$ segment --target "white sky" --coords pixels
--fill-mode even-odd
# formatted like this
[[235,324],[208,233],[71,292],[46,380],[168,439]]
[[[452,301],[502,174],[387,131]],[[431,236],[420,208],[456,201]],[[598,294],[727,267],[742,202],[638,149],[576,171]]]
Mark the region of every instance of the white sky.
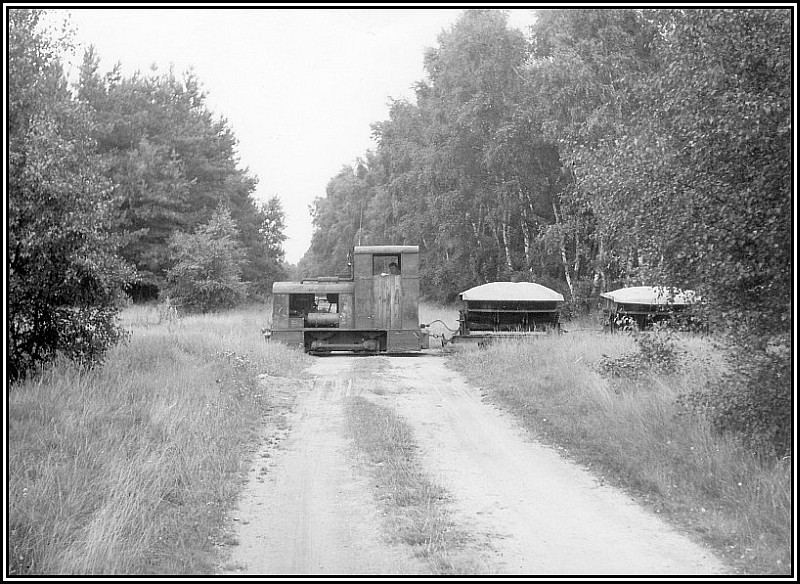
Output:
[[[295,264],[310,246],[312,227],[308,207],[316,196],[324,196],[327,183],[341,168],[374,147],[369,124],[387,119],[389,98],[413,100],[413,84],[424,78],[423,50],[437,45],[437,36],[456,21],[464,9],[374,8],[247,8],[91,8],[73,7],[49,11],[57,18],[70,12],[78,46],[72,65],[77,68],[84,47],[94,43],[100,60],[100,73],[108,71],[119,61],[125,76],[139,70],[146,72],[153,63],[164,73],[172,65],[178,75],[192,67],[207,94],[207,105],[217,117],[225,117],[239,141],[240,166],[259,178],[255,197],[264,201],[275,194],[281,199],[287,220],[286,260]],[[533,23],[532,7],[518,6],[509,12],[511,25],[522,29]]]

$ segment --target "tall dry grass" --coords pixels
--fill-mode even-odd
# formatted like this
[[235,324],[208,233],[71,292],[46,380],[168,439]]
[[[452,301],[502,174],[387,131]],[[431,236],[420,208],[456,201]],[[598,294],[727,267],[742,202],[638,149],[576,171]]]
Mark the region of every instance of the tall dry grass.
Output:
[[90,575],[205,574],[214,572],[214,547],[224,543],[223,521],[238,492],[249,445],[255,438],[276,389],[259,380],[259,373],[289,376],[300,370],[306,356],[277,345],[267,345],[259,333],[265,316],[260,308],[223,314],[178,318],[153,307],[134,306],[123,312],[123,322],[132,332],[129,343],[113,348],[103,366],[87,372],[61,362],[35,378],[11,387],[8,396],[8,575]]
[[630,335],[578,332],[558,336],[542,337],[522,342],[509,342],[456,353],[450,363],[486,390],[491,400],[514,412],[537,437],[558,447],[608,481],[637,493],[651,508],[706,541],[728,558],[738,571],[751,574],[787,574],[791,568],[791,461],[763,461],[744,449],[732,438],[715,434],[704,420],[684,412],[677,403],[678,396],[721,375],[723,364],[720,353],[707,338],[685,336],[679,338],[678,369],[672,374],[647,373],[635,378],[601,376],[599,363],[637,353],[637,343]]

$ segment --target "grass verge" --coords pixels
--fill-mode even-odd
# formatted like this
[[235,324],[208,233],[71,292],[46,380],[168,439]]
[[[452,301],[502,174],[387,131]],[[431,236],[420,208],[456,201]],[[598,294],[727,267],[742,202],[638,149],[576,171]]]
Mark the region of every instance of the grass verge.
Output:
[[467,535],[456,527],[447,510],[448,494],[444,489],[431,482],[420,469],[420,464],[416,457],[417,446],[411,428],[389,408],[374,403],[361,396],[351,396],[345,401],[345,414],[349,434],[375,479],[377,496],[386,514],[387,530],[392,536],[392,540],[411,546],[417,556],[426,561],[436,575],[474,573],[472,564],[457,553],[466,541]]
[[789,574],[792,566],[792,474],[791,461],[759,461],[730,438],[715,434],[703,419],[683,413],[675,401],[679,395],[721,374],[722,363],[709,341],[696,337],[681,338],[682,349],[676,372],[667,374],[646,373],[635,378],[607,378],[599,374],[601,361],[637,352],[636,344],[630,336],[597,334],[586,332],[493,345],[485,349],[465,350],[455,354],[449,363],[483,388],[489,399],[514,413],[541,441],[555,445],[605,479],[636,494],[655,511],[706,542],[728,559],[738,573],[767,575]]
[[302,368],[303,355],[265,342],[259,333],[263,315],[261,309],[181,318],[160,316],[156,308],[132,307],[123,314],[123,324],[133,332],[130,341],[111,350],[104,365],[85,372],[60,362],[37,377],[11,387],[8,393],[8,575],[82,575],[211,574],[215,568],[215,550],[225,543],[224,520],[240,489],[249,446],[256,439],[263,421],[272,411],[275,388],[259,378],[259,373],[288,376]]

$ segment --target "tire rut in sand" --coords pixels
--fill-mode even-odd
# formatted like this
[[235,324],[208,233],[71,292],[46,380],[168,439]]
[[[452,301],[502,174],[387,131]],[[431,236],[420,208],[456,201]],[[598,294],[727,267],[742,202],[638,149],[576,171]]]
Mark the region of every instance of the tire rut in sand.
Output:
[[680,534],[619,491],[597,481],[590,473],[561,457],[556,451],[532,441],[511,416],[483,401],[478,390],[445,366],[444,359],[428,355],[415,358],[372,357],[368,358],[328,357],[318,359],[310,370],[314,384],[299,393],[294,413],[290,417],[291,431],[264,482],[250,482],[242,498],[240,517],[250,523],[240,525],[240,546],[233,552],[231,574],[380,575],[429,574],[430,568],[414,556],[412,547],[387,543],[387,525],[373,477],[354,461],[351,442],[345,438],[344,399],[358,395],[397,414],[412,430],[417,447],[415,462],[433,484],[443,487],[449,495],[446,505],[455,528],[468,534],[452,557],[467,569],[461,573],[515,575],[559,575],[582,576],[621,575],[652,576],[725,574],[725,566],[706,549]]
[[726,568],[710,551],[690,540],[638,505],[622,492],[600,483],[588,472],[563,458],[554,450],[534,442],[511,416],[482,401],[479,391],[468,385],[460,374],[448,369],[441,358],[389,361],[392,368],[384,373],[400,390],[393,397],[394,407],[413,427],[421,446],[421,459],[430,474],[454,496],[460,522],[477,534],[488,538],[499,574],[585,575],[724,575]]
[[380,528],[380,514],[370,492],[369,481],[355,472],[351,462],[350,444],[343,436],[342,401],[353,387],[349,375],[352,359],[331,357],[318,360],[309,371],[314,382],[298,395],[295,411],[289,416],[290,434],[274,457],[274,465],[264,481],[250,480],[241,497],[238,514],[241,521],[237,531],[239,544],[231,553],[227,563],[229,575],[259,574],[268,575],[394,575],[427,573],[426,567],[399,547],[388,545]]

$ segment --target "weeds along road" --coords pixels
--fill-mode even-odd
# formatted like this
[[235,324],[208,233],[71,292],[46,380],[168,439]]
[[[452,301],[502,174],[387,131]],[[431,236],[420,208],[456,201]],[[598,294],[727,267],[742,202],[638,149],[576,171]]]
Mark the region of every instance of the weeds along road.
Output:
[[[227,574],[382,575],[408,575],[440,573],[512,575],[628,575],[651,576],[725,574],[724,566],[710,553],[635,504],[629,496],[601,483],[585,470],[561,458],[554,450],[531,441],[511,417],[481,399],[480,392],[449,368],[441,356],[427,355],[412,357],[367,357],[336,356],[319,358],[308,371],[312,380],[299,395],[289,421],[290,431],[277,449],[268,448],[261,456],[269,456],[269,467],[255,465],[252,478],[241,497],[237,541],[225,569]],[[445,506],[450,523],[446,529],[463,534],[435,557],[423,552],[435,542],[405,543],[397,539],[398,519],[390,520],[380,488],[366,463],[359,461],[347,431],[344,403],[355,397],[394,411],[413,431],[416,463],[424,475],[448,494],[435,504]],[[406,519],[424,523],[430,518],[418,513]]]

